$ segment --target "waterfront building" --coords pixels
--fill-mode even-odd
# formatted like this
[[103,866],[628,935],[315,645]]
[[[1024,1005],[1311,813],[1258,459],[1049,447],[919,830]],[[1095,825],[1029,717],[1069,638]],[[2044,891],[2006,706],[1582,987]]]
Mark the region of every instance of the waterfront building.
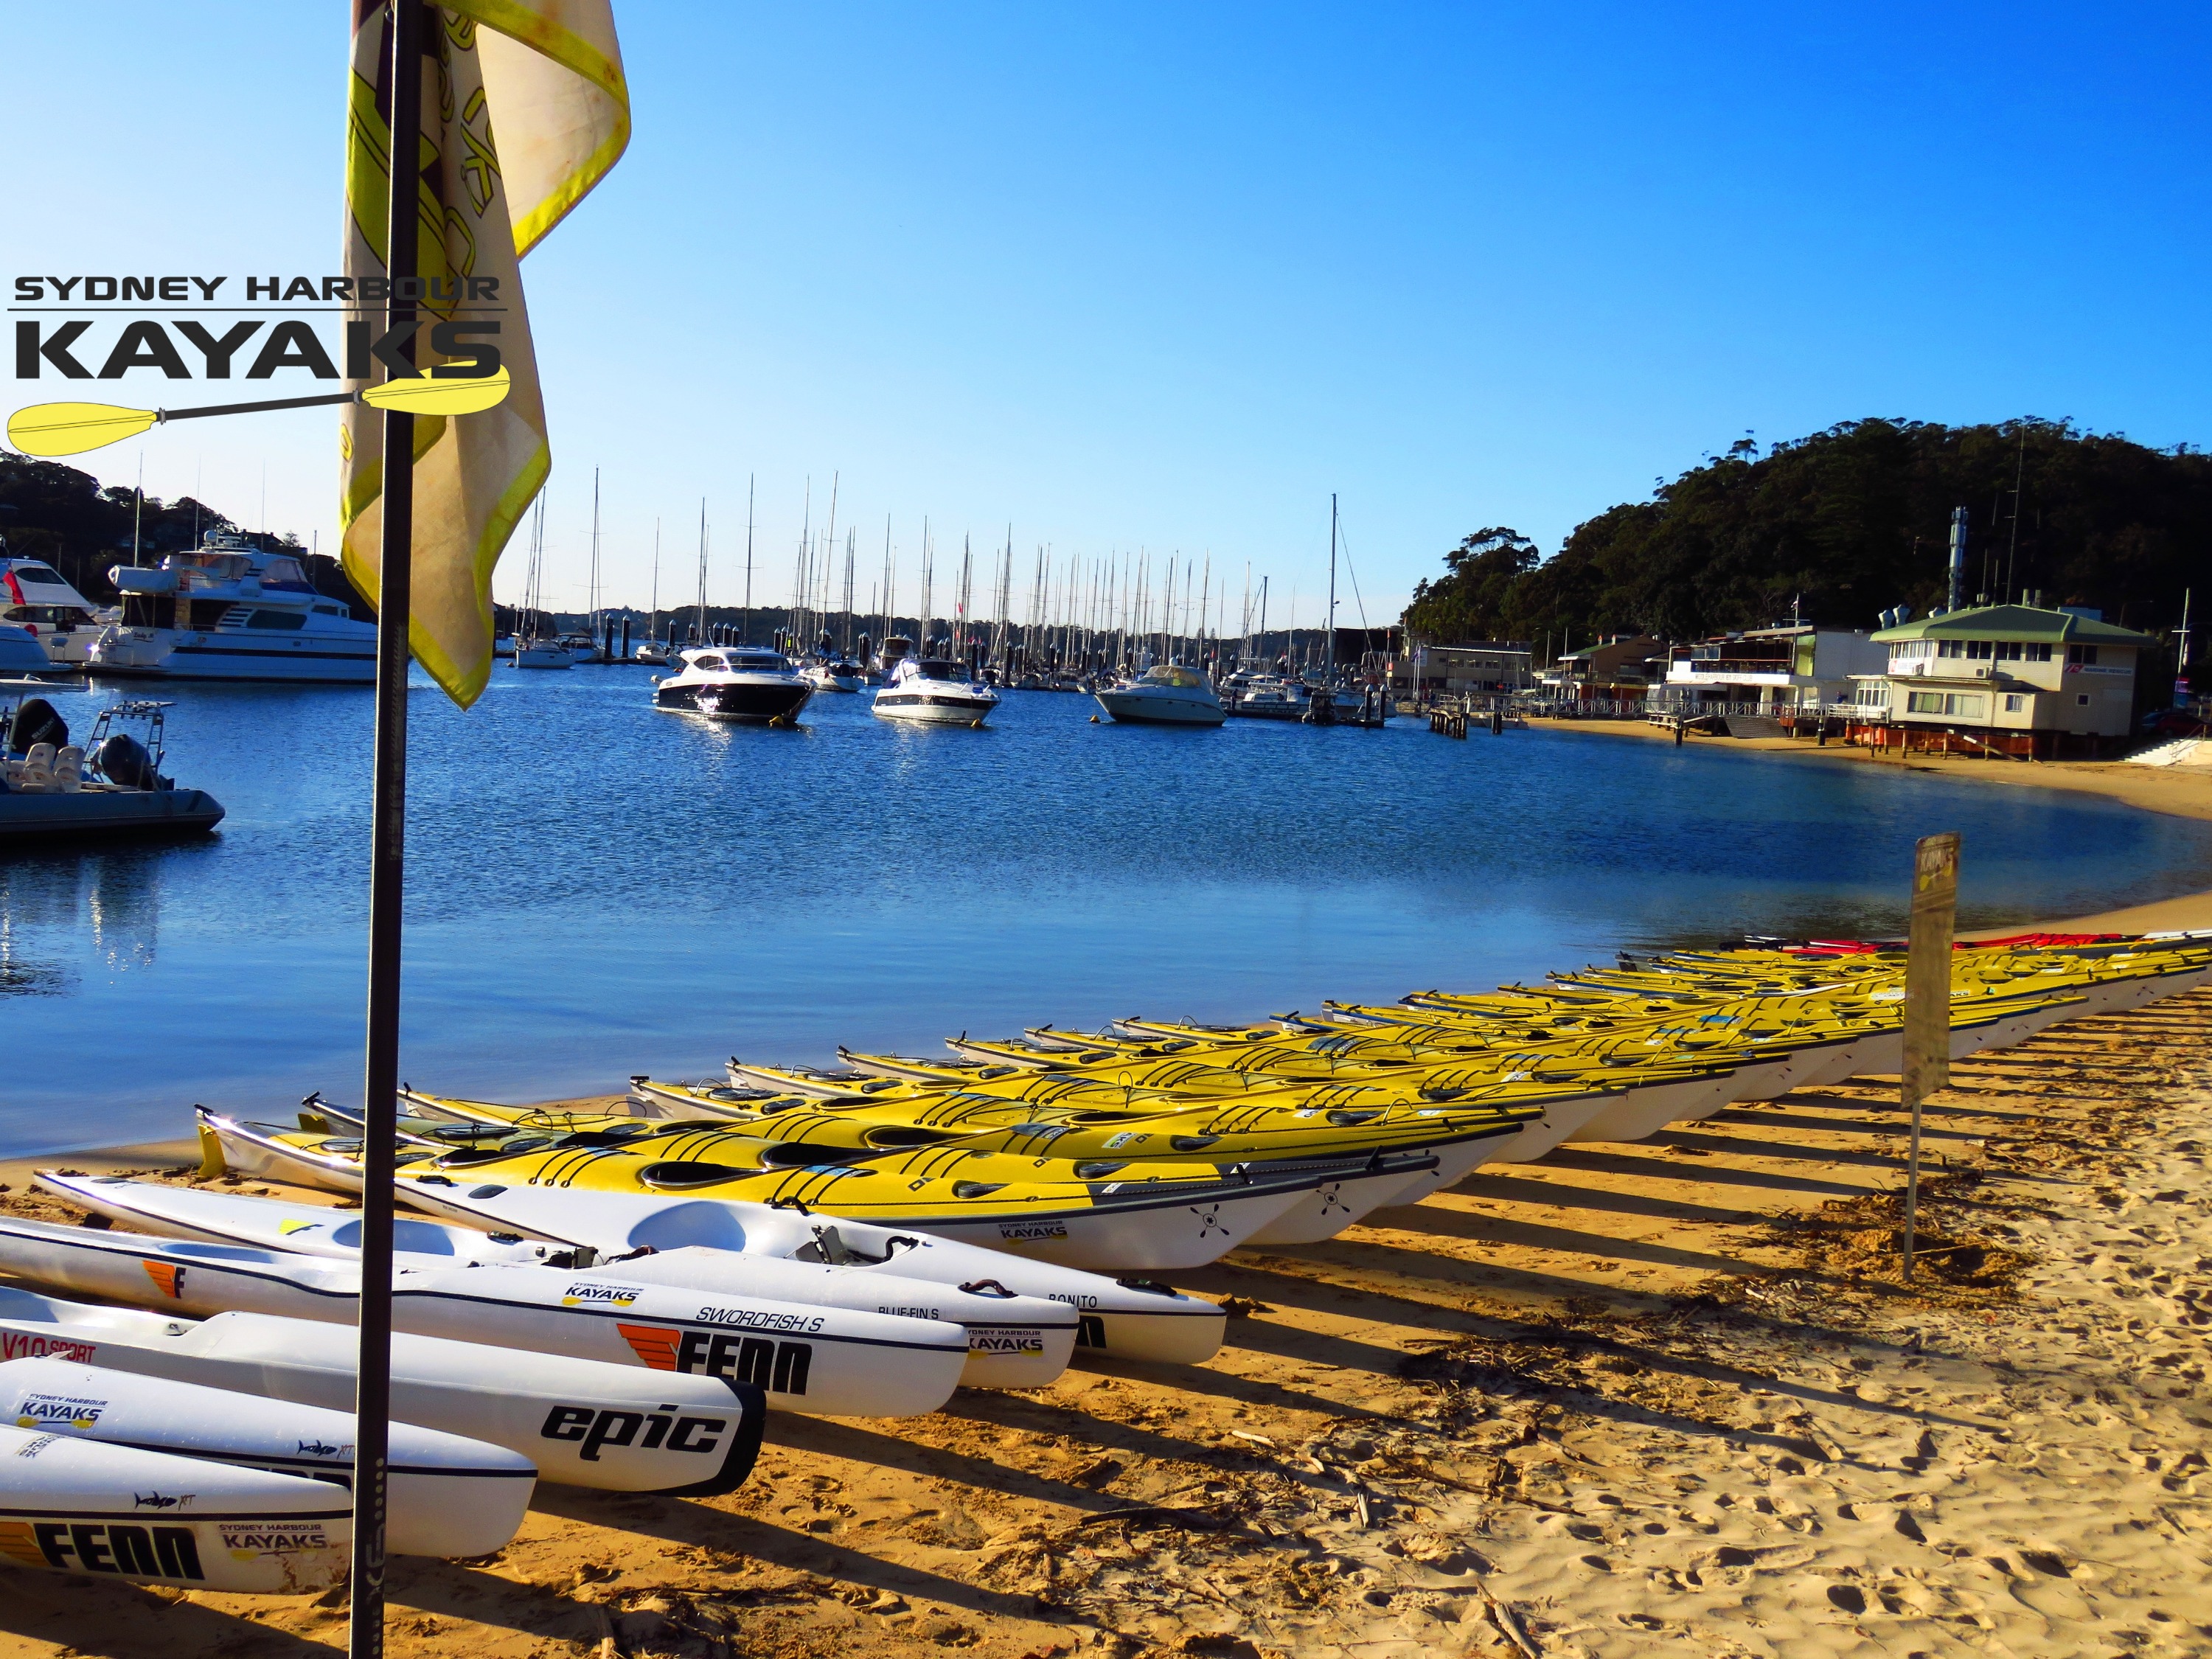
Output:
[[1602,700],[1631,701],[1644,696],[1662,668],[1669,648],[1666,641],[1649,635],[1617,635],[1562,655],[1542,672],[1541,683],[1557,700],[1583,702]]
[[2138,653],[2156,642],[2146,635],[2104,622],[2097,611],[2008,605],[1962,609],[1884,629],[1870,636],[1887,654],[1881,671],[1858,676],[1849,710],[1848,739],[1880,750],[2003,755],[2033,758],[2094,757],[2123,745],[2132,735]]
[[1662,697],[1668,711],[1693,719],[1700,714],[1763,715],[1794,724],[1801,715],[1850,702],[1858,676],[1881,672],[1887,665],[1887,653],[1867,630],[1846,630],[1809,624],[1796,624],[1734,632],[1672,648],[1666,664]]
[[1467,692],[1513,692],[1530,686],[1532,652],[1528,643],[1514,641],[1473,641],[1449,646],[1415,644],[1401,652],[1391,663],[1392,689],[1412,694],[1456,696]]

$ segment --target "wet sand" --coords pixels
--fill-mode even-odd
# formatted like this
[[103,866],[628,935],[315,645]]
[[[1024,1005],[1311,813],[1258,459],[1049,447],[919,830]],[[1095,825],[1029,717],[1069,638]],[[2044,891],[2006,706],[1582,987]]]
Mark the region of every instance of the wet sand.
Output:
[[[1495,1169],[1317,1247],[1243,1253],[1177,1282],[1241,1308],[1222,1356],[1198,1370],[1089,1364],[1035,1392],[964,1392],[933,1417],[889,1422],[777,1418],[753,1480],[730,1498],[684,1502],[544,1488],[521,1539],[489,1560],[394,1564],[392,1651],[404,1656],[917,1655],[951,1647],[1009,1659],[1102,1650],[1396,1659],[1437,1650],[1522,1656],[1736,1655],[2183,1655],[2212,1649],[2207,1329],[2198,1264],[2211,1253],[2212,991],[2057,1029],[2018,1049],[1964,1063],[1929,1106],[1922,1278],[1900,1285],[1893,1248],[1905,1145],[1893,1079],[1870,1079],[1743,1109],[1636,1144],[1569,1147],[1539,1164]],[[326,1654],[343,1649],[342,1604],[161,1592],[0,1570],[0,1655]],[[7,1167],[0,1204],[59,1218]]]

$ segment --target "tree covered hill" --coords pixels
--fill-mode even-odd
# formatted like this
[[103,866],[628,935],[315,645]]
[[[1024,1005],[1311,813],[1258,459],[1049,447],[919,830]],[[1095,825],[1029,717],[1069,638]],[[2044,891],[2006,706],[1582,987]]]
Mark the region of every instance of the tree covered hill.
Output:
[[1652,501],[1614,506],[1577,526],[1551,558],[1507,526],[1479,530],[1445,556],[1446,574],[1419,586],[1402,620],[1413,636],[1443,644],[1461,639],[1539,639],[1569,629],[1579,643],[1600,634],[1650,632],[1680,639],[1790,619],[1873,629],[1879,611],[1901,603],[1923,614],[1944,600],[1952,509],[1969,508],[1965,602],[2039,592],[2044,604],[2100,606],[2108,620],[2154,632],[2179,623],[2185,587],[2212,601],[2212,457],[2184,446],[2171,453],[2039,419],[1966,427],[1871,418],[1845,423],[1761,453],[1747,438],[1660,489]]
[[[11,555],[47,562],[96,605],[114,603],[117,594],[106,573],[115,564],[130,562],[133,540],[134,492],[130,487],[104,486],[87,473],[52,462],[0,452],[0,532]],[[225,514],[187,497],[167,502],[148,495],[137,516],[141,562],[155,564],[161,554],[196,545],[199,535],[210,529],[235,531],[239,528]],[[307,554],[294,538],[241,532],[265,548],[283,547],[301,559],[319,592],[348,602],[356,617],[373,621],[374,612],[353,589],[334,557]]]

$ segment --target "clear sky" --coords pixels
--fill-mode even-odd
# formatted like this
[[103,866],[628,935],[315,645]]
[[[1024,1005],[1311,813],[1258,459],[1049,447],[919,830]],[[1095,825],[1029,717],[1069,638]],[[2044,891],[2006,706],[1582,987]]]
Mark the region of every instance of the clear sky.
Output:
[[[714,601],[739,597],[747,475],[758,476],[757,597],[787,594],[806,479],[860,532],[862,593],[878,572],[888,514],[908,608],[924,514],[941,551],[1015,541],[1024,584],[1037,544],[1088,556],[1139,546],[1272,575],[1276,625],[1297,587],[1302,623],[1318,622],[1332,490],[1376,622],[1469,529],[1505,523],[1553,547],[1577,522],[1752,433],[1763,443],[1867,414],[1961,422],[2039,414],[2163,445],[2205,441],[2209,16],[2200,6],[2113,4],[766,7],[617,0],[636,133],[624,162],[525,266],[553,426],[549,602],[580,605],[592,467],[603,467],[611,595],[647,600],[654,518],[665,521],[662,600],[690,597],[700,496],[714,522]],[[344,0],[103,0],[0,12],[8,77],[0,273],[320,272],[338,270]],[[319,411],[175,428],[142,441],[149,491],[201,494],[250,526],[265,525],[333,543],[336,422]],[[136,477],[136,444],[86,459],[109,482]]]

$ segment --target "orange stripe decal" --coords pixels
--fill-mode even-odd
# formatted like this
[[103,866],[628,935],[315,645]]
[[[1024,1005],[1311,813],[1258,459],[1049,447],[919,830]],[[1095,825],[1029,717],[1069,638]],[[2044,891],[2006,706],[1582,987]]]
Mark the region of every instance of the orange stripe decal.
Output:
[[674,1371],[678,1365],[679,1332],[672,1328],[617,1323],[617,1329],[646,1366],[659,1370]]
[[142,1260],[142,1265],[157,1288],[165,1295],[173,1298],[179,1298],[181,1281],[186,1268],[174,1264]]

